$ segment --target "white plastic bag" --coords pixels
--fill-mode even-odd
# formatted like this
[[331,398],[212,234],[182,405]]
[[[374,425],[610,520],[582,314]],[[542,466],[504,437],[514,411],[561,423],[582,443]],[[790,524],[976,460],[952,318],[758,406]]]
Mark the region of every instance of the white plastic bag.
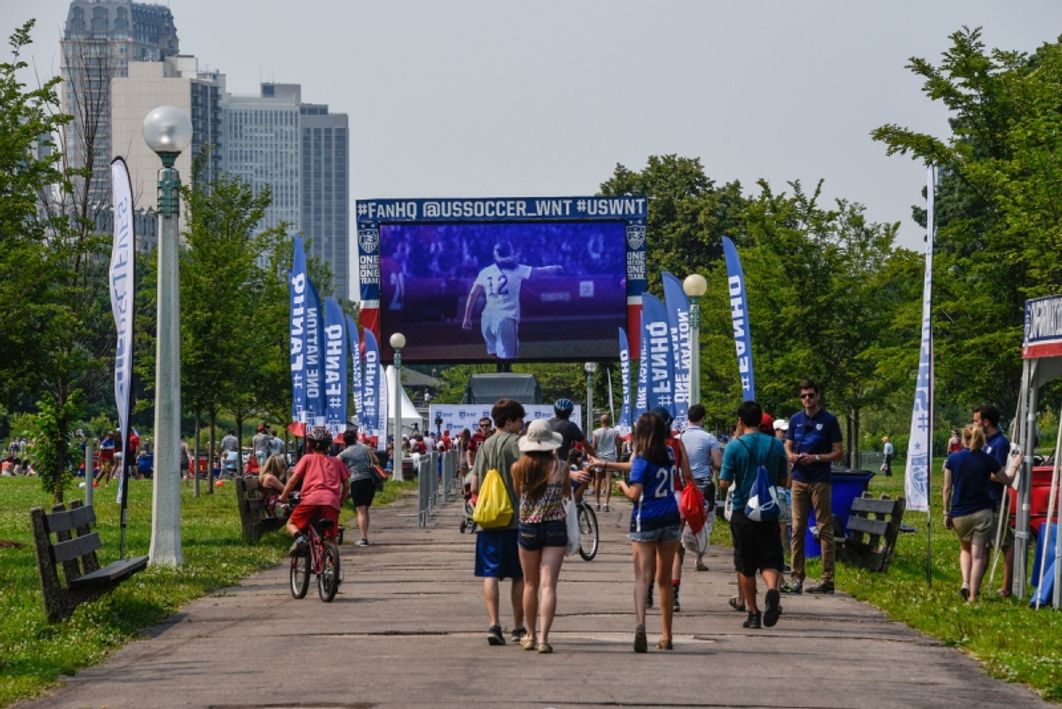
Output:
[[690,552],[699,555],[703,554],[707,551],[708,543],[708,525],[706,524],[699,532],[693,533],[688,525],[683,525],[682,540],[683,547]]
[[581,545],[581,538],[578,517],[578,509],[572,498],[568,498],[564,500],[564,508],[566,515],[567,539],[565,555],[570,557],[578,553]]

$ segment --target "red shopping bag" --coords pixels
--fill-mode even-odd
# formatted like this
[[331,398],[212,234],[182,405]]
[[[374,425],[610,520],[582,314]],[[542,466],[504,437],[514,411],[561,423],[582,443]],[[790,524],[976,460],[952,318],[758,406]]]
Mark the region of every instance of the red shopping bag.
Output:
[[681,516],[694,534],[699,533],[707,521],[704,498],[698,487],[694,484],[688,484],[682,489],[679,507]]

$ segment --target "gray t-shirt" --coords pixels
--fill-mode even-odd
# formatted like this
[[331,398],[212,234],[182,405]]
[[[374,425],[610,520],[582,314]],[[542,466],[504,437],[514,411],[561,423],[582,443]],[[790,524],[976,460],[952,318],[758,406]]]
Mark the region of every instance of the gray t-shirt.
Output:
[[597,457],[609,461],[618,461],[618,451],[617,447],[618,435],[617,429],[609,427],[599,427],[593,431],[592,438]]
[[237,438],[233,435],[229,434],[224,437],[221,441],[220,445],[222,452],[237,451],[239,446]]
[[357,443],[346,448],[337,455],[339,459],[349,470],[352,482],[371,479],[373,466],[372,456],[370,448],[366,444]]

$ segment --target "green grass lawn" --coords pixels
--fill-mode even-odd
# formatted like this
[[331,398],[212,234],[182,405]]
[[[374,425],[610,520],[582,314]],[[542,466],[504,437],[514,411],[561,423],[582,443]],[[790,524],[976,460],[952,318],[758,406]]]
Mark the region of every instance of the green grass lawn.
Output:
[[[265,535],[257,546],[243,543],[233,484],[229,481],[213,495],[193,497],[191,489],[185,486],[182,501],[182,544],[185,564],[179,569],[148,568],[120,585],[116,590],[78,608],[68,621],[51,625],[45,620],[28,510],[36,505],[50,509],[50,500],[36,479],[4,478],[0,480],[0,540],[19,543],[20,548],[0,544],[0,707],[38,694],[60,676],[101,661],[107,653],[137,636],[138,630],[160,622],[186,602],[236,582],[254,572],[275,565],[284,557],[289,541],[283,532]],[[132,480],[127,525],[127,554],[146,555],[150,541],[151,482]],[[114,484],[96,491],[97,528],[104,546],[98,554],[102,565],[118,558],[120,531]],[[389,483],[373,504],[387,504],[404,491],[415,489],[416,482]],[[72,488],[66,493],[69,500],[83,496],[83,491]],[[348,505],[343,518],[351,515]]]
[[[1062,701],[1062,614],[1048,608],[1037,611],[1028,608],[1024,600],[997,598],[994,591],[1002,585],[1002,558],[998,565],[994,585],[989,586],[986,574],[981,601],[968,605],[959,595],[961,576],[958,565],[959,545],[953,531],[944,529],[940,496],[942,459],[935,464],[930,503],[932,512],[932,586],[926,583],[926,513],[907,511],[903,521],[918,530],[911,534],[901,534],[889,569],[883,575],[837,563],[836,582],[839,589],[879,608],[891,617],[968,654],[981,662],[993,676],[1009,681],[1028,684],[1048,700]],[[904,494],[903,463],[893,466],[893,477],[876,476],[871,480],[869,491],[874,495],[886,494],[895,498]],[[729,529],[725,522],[716,526],[712,542],[729,545]],[[819,560],[808,560],[807,579],[817,579],[821,568]]]

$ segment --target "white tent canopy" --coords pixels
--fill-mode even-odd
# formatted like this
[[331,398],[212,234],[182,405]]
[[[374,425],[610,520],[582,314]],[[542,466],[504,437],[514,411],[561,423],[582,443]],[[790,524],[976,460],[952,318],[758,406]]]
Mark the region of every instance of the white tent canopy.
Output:
[[[402,431],[405,435],[412,431],[415,424],[422,433],[426,431],[423,418],[418,412],[403,388],[401,395],[402,405],[401,403]],[[387,426],[389,431],[394,419],[395,368],[391,365],[387,365],[385,372],[387,387]]]

